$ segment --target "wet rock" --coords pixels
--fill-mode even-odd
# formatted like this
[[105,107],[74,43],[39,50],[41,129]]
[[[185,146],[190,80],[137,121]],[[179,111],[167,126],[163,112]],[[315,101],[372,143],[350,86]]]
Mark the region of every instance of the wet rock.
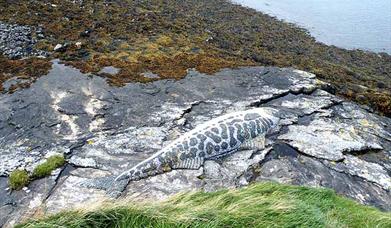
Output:
[[100,73],[104,73],[108,74],[113,75],[117,74],[119,71],[119,69],[115,67],[111,66],[107,66],[105,67],[100,71],[98,72]]
[[160,76],[151,72],[146,72],[142,74],[144,75],[143,76],[147,78],[160,78]]
[[[185,132],[206,121],[226,113],[257,107],[270,106],[278,109],[281,120],[279,126],[268,136],[266,149],[259,151],[241,151],[218,161],[207,161],[200,170],[179,170],[138,181],[118,185],[116,194],[122,197],[130,196],[136,199],[163,199],[181,191],[192,190],[213,191],[217,189],[240,187],[256,181],[270,180],[300,185],[327,187],[355,200],[387,210],[391,210],[390,176],[391,172],[391,119],[379,116],[356,104],[347,102],[324,90],[328,85],[316,79],[314,75],[302,71],[269,67],[252,67],[223,70],[211,76],[189,70],[186,78],[177,81],[161,80],[145,84],[131,83],[121,87],[110,87],[103,78],[85,74],[54,61],[53,68],[47,76],[39,78],[31,87],[14,93],[0,95],[0,162],[0,186],[5,186],[8,174],[19,167],[30,171],[51,153],[65,154],[68,164],[58,177],[50,182],[48,191],[42,189],[37,180],[28,186],[30,192],[22,191],[4,194],[7,199],[0,199],[1,209],[7,215],[1,222],[8,224],[43,207],[46,214],[108,199],[105,189],[113,180],[115,176],[155,153]],[[27,205],[36,205],[31,210]]]

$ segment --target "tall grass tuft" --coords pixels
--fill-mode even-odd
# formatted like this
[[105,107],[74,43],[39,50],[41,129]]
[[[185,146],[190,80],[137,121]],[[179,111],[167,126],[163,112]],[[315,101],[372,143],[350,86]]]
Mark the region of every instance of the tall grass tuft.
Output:
[[116,204],[106,205],[91,211],[77,211],[65,212],[46,218],[30,221],[16,227],[72,227],[76,228],[87,227],[156,227],[160,228],[173,227],[200,227],[205,228],[228,227],[391,227],[391,213],[382,212],[375,208],[361,205],[353,201],[336,195],[333,190],[285,185],[274,183],[260,183],[245,188],[207,193],[203,192],[183,193],[161,202],[137,204],[133,202],[124,203],[120,205]]

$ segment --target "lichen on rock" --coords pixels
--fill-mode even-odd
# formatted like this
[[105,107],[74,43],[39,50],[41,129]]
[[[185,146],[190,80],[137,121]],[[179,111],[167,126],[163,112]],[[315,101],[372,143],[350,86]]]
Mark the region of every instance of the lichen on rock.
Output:
[[[372,205],[385,210],[391,210],[390,175],[391,119],[372,113],[366,108],[342,99],[324,90],[326,83],[320,83],[312,74],[288,68],[264,67],[245,67],[237,69],[225,69],[210,76],[193,70],[182,80],[160,80],[145,84],[130,83],[122,87],[112,87],[102,77],[86,74],[55,61],[49,74],[38,79],[31,87],[12,94],[0,95],[0,153],[0,160],[8,161],[0,164],[1,176],[7,176],[15,169],[24,168],[30,171],[50,154],[57,151],[65,155],[69,163],[49,176],[29,183],[29,192],[0,190],[5,199],[0,198],[0,212],[5,214],[7,224],[16,219],[37,210],[53,213],[66,208],[75,208],[92,202],[103,201],[109,198],[105,191],[85,184],[99,178],[108,180],[150,156],[179,136],[203,122],[229,112],[267,106],[280,110],[282,121],[267,139],[265,151],[241,151],[220,161],[209,161],[199,170],[178,170],[131,183],[122,191],[122,197],[131,196],[137,199],[162,199],[181,191],[198,190],[213,191],[217,189],[241,187],[257,181],[271,180],[291,184],[332,188],[338,193],[354,199],[364,204]],[[0,177],[0,186],[7,182],[7,178]],[[27,205],[40,205],[32,209]]]

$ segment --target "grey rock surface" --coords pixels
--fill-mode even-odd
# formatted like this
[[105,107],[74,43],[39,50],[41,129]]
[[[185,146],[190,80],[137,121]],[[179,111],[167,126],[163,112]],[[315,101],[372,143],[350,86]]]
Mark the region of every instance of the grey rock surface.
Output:
[[[240,151],[220,161],[207,161],[200,170],[179,170],[130,183],[122,193],[122,197],[132,197],[136,200],[153,199],[163,199],[182,191],[199,190],[212,191],[222,188],[233,188],[264,180],[301,185],[332,188],[338,193],[356,200],[364,204],[372,205],[384,210],[391,211],[391,164],[391,120],[373,113],[353,103],[345,101],[323,90],[327,85],[308,73],[292,69],[253,67],[224,70],[212,76],[206,75],[190,70],[186,78],[179,80],[162,80],[146,84],[134,83],[118,88],[109,86],[103,78],[91,75],[85,75],[74,69],[55,62],[49,74],[39,79],[29,88],[10,94],[0,94],[0,218],[0,226],[5,224],[9,226],[35,213],[52,213],[71,208],[75,208],[103,201],[109,198],[105,191],[85,184],[96,179],[107,180],[145,159],[185,132],[204,122],[220,115],[235,111],[264,106],[281,109],[282,121],[267,139],[266,148],[261,151]],[[68,165],[56,171],[49,177],[32,182],[28,187],[28,191],[10,191],[7,186],[7,177],[14,169],[23,168],[30,172],[46,157],[55,153],[65,154]]]

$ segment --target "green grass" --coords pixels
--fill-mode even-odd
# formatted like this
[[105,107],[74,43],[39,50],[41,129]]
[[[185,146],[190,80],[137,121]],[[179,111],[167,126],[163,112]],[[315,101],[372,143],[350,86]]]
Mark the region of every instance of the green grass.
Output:
[[273,183],[263,183],[236,190],[226,190],[210,193],[199,192],[181,194],[160,203],[151,203],[137,204],[130,202],[119,205],[109,204],[93,210],[64,212],[50,217],[28,222],[16,227],[163,227],[279,227],[391,227],[391,213],[382,212],[375,208],[361,205],[353,201],[337,196],[332,190],[284,185]]
[[29,177],[27,171],[23,170],[15,170],[10,174],[9,179],[9,185],[11,189],[15,190],[19,190],[23,188],[24,186],[28,185],[29,181]]
[[61,155],[54,155],[50,157],[45,161],[45,162],[39,165],[33,170],[32,177],[33,179],[42,178],[50,175],[52,171],[64,165],[65,163],[65,158]]

